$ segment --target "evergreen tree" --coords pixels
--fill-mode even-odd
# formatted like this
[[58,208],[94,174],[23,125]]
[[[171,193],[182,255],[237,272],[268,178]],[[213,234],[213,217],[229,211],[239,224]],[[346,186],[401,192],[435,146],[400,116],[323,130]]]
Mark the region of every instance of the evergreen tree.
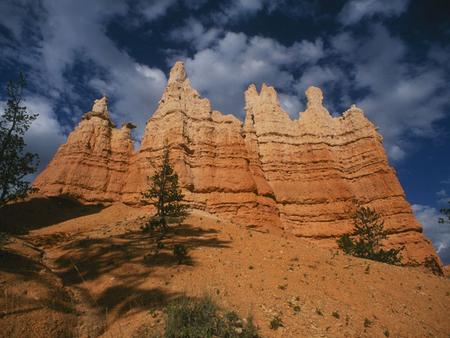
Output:
[[24,152],[25,144],[23,136],[30,126],[32,122],[38,115],[29,113],[23,103],[22,95],[26,83],[24,75],[21,73],[17,82],[10,81],[7,85],[7,100],[4,112],[0,117],[0,208],[10,201],[23,197],[30,191],[30,183],[25,180],[26,176],[35,172],[37,167],[38,155],[27,152]]
[[156,208],[156,215],[150,223],[151,228],[161,225],[165,229],[167,225],[166,217],[175,217],[182,218],[186,216],[187,205],[182,203],[184,197],[179,186],[178,180],[178,176],[174,171],[169,161],[169,151],[166,145],[163,152],[163,158],[161,167],[154,175],[150,177],[151,182],[151,186],[149,190],[143,194],[144,200],[150,200],[150,204],[153,204]]
[[[442,208],[441,207],[440,212],[443,217],[440,217],[439,219],[439,223],[444,224],[450,224],[450,208]],[[448,204],[449,202],[449,206],[450,205],[450,201],[449,200]]]
[[357,257],[369,259],[386,263],[399,265],[401,262],[400,252],[404,249],[403,248],[383,250],[381,242],[388,237],[388,232],[384,230],[384,222],[381,218],[381,216],[369,207],[358,207],[354,215],[354,228],[352,233],[343,235],[337,242],[340,248],[346,253]]

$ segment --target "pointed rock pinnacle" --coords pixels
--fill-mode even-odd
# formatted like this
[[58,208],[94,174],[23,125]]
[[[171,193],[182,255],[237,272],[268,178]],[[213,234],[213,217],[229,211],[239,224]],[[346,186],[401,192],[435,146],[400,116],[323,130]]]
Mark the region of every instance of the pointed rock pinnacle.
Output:
[[170,71],[170,73],[168,81],[168,85],[169,85],[176,82],[181,82],[185,81],[187,77],[185,72],[184,63],[181,61],[177,61]]
[[93,114],[91,115],[102,117],[106,119],[109,119],[108,102],[108,97],[106,96],[101,97],[103,98],[97,99],[95,100],[91,111]]
[[320,88],[312,86],[307,89],[305,93],[307,98],[307,107],[322,107],[323,98],[323,94]]

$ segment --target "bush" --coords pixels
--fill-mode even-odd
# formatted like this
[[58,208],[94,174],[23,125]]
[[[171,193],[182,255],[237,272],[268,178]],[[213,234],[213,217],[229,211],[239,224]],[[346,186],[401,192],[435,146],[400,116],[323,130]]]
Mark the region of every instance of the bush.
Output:
[[429,256],[425,258],[424,262],[424,266],[428,269],[434,274],[439,276],[443,276],[444,274],[442,269],[436,257],[432,256]]
[[7,233],[1,232],[0,233],[0,249],[9,242],[9,237]]
[[278,315],[277,315],[271,320],[270,324],[270,328],[273,330],[277,330],[279,327],[283,327],[283,323],[281,317]]
[[373,210],[367,207],[358,207],[354,216],[354,228],[352,233],[341,236],[337,242],[339,247],[347,254],[362,258],[373,260],[389,264],[400,265],[401,263],[401,257],[400,253],[404,247],[396,248],[385,250],[382,247],[381,242],[388,237],[388,233],[384,229],[384,221],[381,220],[381,216]]
[[180,297],[170,304],[167,308],[167,319],[165,329],[164,337],[169,338],[209,338],[216,337],[239,338],[258,338],[259,336],[256,328],[253,323],[251,318],[248,318],[245,324],[234,312],[229,312],[227,316],[222,316],[219,309],[209,297],[205,297],[198,299],[194,299],[186,297]]
[[182,244],[175,244],[173,248],[173,253],[176,258],[177,258],[178,264],[182,264],[188,257],[188,251],[186,247]]

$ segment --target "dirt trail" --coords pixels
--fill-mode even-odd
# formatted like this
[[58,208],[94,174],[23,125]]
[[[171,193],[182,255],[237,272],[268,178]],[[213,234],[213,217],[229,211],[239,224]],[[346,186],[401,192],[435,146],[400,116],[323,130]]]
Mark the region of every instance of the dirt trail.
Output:
[[[163,327],[163,307],[173,298],[183,294],[194,297],[210,294],[223,308],[236,311],[243,317],[252,314],[263,337],[418,337],[448,337],[450,333],[450,281],[410,268],[396,267],[346,256],[332,250],[320,249],[300,239],[287,235],[276,229],[251,229],[219,219],[202,211],[194,211],[165,241],[165,247],[158,256],[148,256],[153,247],[153,240],[140,229],[149,210],[132,208],[122,205],[114,205],[99,211],[33,230],[25,238],[46,252],[43,261],[58,276],[74,300],[74,312],[78,314],[75,332],[82,337],[94,337],[103,332],[102,337],[133,337]],[[178,266],[170,248],[177,243],[182,243],[189,247],[190,263]],[[268,323],[277,315],[282,319],[283,327],[271,331]],[[45,337],[59,337],[51,334]]]

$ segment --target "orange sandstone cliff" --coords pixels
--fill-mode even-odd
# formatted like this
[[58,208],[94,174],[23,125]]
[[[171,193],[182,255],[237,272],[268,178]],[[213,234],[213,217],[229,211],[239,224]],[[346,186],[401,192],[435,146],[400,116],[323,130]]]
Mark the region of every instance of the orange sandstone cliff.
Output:
[[61,146],[48,166],[35,180],[34,185],[46,196],[69,195],[85,202],[111,202],[120,201],[130,204],[140,204],[141,193],[149,187],[148,179],[159,165],[164,145],[169,146],[171,162],[179,176],[186,198],[192,206],[252,226],[275,226],[325,246],[335,246],[336,238],[351,229],[355,202],[373,208],[383,216],[386,228],[392,233],[389,240],[391,245],[405,245],[404,257],[411,262],[422,263],[427,256],[436,256],[431,243],[422,233],[422,228],[414,216],[393,168],[389,164],[382,143],[382,139],[375,127],[364,115],[362,110],[353,106],[339,117],[332,117],[322,104],[322,91],[312,86],[306,91],[307,107],[297,120],[292,120],[281,107],[275,89],[264,84],[259,94],[254,84],[245,91],[246,115],[244,124],[235,117],[211,110],[211,103],[192,88],[181,62],[177,62],[171,71],[166,89],[153,116],[148,120],[139,151],[134,152],[131,131],[134,126],[129,123],[118,129],[110,121],[106,97],[96,101],[91,111],[86,113],[65,144]]

